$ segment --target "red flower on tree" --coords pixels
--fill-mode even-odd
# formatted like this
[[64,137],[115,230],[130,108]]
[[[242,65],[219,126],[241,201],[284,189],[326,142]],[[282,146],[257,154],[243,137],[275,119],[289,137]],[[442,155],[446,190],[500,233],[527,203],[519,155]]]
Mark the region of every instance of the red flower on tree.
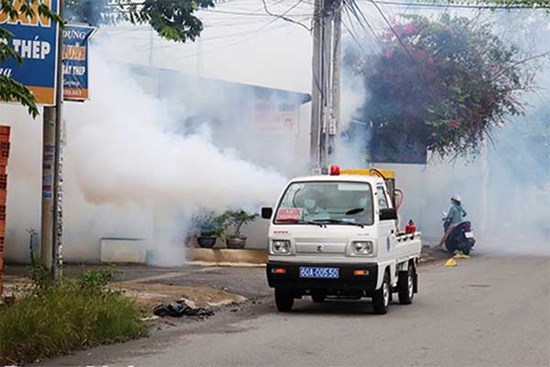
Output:
[[[435,21],[422,16],[408,16],[409,21],[394,25],[394,33],[384,33],[383,53],[368,56],[368,64],[361,61],[362,75],[370,96],[361,110],[361,120],[372,122],[372,131],[378,140],[399,150],[403,145],[403,132],[405,128],[409,139],[442,157],[458,155],[478,154],[481,140],[510,116],[518,115],[525,104],[516,94],[529,89],[533,72],[522,67],[520,50],[505,43],[493,35],[483,26],[474,26],[469,18],[461,17],[442,17]],[[498,72],[498,81],[494,76]]]
[[408,23],[403,26],[403,29],[405,33],[411,35],[409,34],[414,34],[416,32],[416,28],[413,23]]

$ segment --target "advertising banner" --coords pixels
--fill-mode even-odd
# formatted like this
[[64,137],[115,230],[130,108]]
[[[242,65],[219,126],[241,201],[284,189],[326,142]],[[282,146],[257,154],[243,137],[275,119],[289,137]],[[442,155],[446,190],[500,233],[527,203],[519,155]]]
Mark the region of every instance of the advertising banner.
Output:
[[66,25],[63,31],[63,69],[64,101],[83,101],[87,100],[89,96],[88,87],[88,43],[92,35],[96,29],[94,27],[78,25]]
[[[36,14],[32,19],[22,15],[15,19],[11,19],[5,12],[0,12],[0,26],[10,32],[14,37],[7,43],[23,58],[23,63],[19,64],[16,60],[12,58],[0,64],[0,74],[14,79],[29,88],[35,96],[37,104],[47,106],[55,105],[56,87],[56,66],[58,24],[46,17],[38,15],[37,5],[34,5]],[[58,13],[60,0],[42,0],[53,12]],[[20,7],[24,0],[13,0],[16,9]]]

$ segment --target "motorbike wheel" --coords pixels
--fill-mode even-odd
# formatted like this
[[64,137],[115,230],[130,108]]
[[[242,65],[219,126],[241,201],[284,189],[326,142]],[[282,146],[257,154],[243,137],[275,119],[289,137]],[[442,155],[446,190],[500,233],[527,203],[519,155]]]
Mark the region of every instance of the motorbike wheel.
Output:
[[445,243],[445,247],[450,254],[452,254],[458,249],[457,242],[453,240],[447,240]]
[[462,242],[459,247],[459,250],[462,251],[463,254],[468,255],[470,254],[471,248],[472,247],[469,241],[467,240],[463,242]]

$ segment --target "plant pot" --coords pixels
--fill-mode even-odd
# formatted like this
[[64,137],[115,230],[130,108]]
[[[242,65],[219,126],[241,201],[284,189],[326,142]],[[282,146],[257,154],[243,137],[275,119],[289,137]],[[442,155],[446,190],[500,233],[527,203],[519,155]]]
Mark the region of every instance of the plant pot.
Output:
[[217,239],[216,237],[208,236],[201,236],[197,238],[197,242],[200,247],[203,248],[213,248],[216,243]]
[[245,247],[246,243],[246,237],[230,237],[226,239],[226,242],[227,248],[234,249],[242,249]]

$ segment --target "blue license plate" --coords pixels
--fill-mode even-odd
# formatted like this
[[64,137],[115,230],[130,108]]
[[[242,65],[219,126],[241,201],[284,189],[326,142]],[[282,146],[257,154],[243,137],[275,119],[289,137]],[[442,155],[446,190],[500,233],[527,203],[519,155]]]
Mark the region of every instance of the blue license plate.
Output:
[[339,278],[339,268],[329,267],[299,267],[299,274],[300,278],[318,278],[335,279]]

